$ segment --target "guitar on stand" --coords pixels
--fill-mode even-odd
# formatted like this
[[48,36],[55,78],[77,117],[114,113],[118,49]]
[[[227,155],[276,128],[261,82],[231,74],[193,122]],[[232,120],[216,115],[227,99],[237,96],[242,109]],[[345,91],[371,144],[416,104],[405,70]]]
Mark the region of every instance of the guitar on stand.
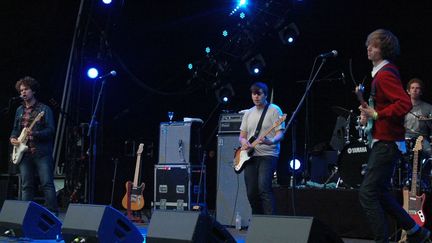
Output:
[[36,123],[44,116],[44,111],[41,111],[36,117],[30,125],[29,127],[25,127],[21,132],[20,136],[16,139],[20,142],[19,145],[13,146],[12,157],[12,163],[16,165],[20,163],[22,158],[24,154],[28,149],[28,147],[26,144],[28,140],[28,135],[31,131]]
[[255,140],[253,136],[250,140],[254,140],[253,141],[249,141],[251,144],[251,148],[248,150],[241,150],[241,147],[239,147],[235,150],[234,157],[233,165],[234,169],[237,174],[241,173],[244,168],[245,163],[248,161],[253,154],[254,148],[259,142],[260,140],[266,136],[273,130],[281,124],[286,120],[286,114],[283,114],[270,128],[263,133],[263,135],[256,139]]
[[[403,189],[403,207],[408,213],[411,217],[420,227],[424,226],[426,221],[425,216],[423,209],[425,200],[425,192],[420,196],[417,195],[418,164],[419,153],[422,149],[423,136],[419,136],[416,140],[415,145],[413,149],[413,159],[412,172],[411,187],[411,191],[406,188]],[[407,242],[407,236],[405,231],[402,231],[400,243]]]
[[126,193],[122,200],[122,205],[127,211],[127,217],[132,221],[137,222],[141,222],[141,218],[133,216],[133,211],[140,211],[144,206],[145,200],[144,202],[143,192],[145,185],[143,182],[138,186],[139,182],[138,183],[139,178],[141,161],[141,155],[143,151],[144,144],[142,142],[139,146],[137,153],[137,157],[135,171],[133,184],[130,180],[126,182]]

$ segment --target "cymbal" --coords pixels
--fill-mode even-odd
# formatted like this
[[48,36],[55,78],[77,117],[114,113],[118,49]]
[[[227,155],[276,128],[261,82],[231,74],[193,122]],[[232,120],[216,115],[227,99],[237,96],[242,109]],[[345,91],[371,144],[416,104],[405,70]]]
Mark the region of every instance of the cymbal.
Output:
[[351,111],[339,106],[333,106],[331,107],[332,111],[341,116],[347,117],[351,115],[351,116],[355,116],[355,114]]

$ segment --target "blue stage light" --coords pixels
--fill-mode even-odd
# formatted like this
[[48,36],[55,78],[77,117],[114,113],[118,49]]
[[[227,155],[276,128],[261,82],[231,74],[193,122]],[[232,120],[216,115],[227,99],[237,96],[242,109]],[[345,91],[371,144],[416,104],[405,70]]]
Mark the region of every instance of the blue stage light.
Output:
[[293,160],[291,160],[289,164],[290,164],[290,166],[291,170],[298,171],[296,170],[300,169],[301,165],[301,161],[297,159]]
[[87,76],[92,79],[95,79],[97,76],[98,78],[99,72],[96,68],[92,67],[88,69],[87,72]]
[[206,47],[205,50],[206,53],[209,54],[211,50],[210,47]]
[[244,19],[245,17],[245,13],[243,12],[241,12],[239,16],[240,16],[241,19]]
[[191,70],[193,69],[193,64],[191,63],[188,64],[188,69]]
[[102,0],[103,3],[107,5],[112,3],[112,0]]
[[227,30],[223,30],[222,35],[225,37],[229,36],[228,35],[228,31]]
[[245,7],[247,5],[248,1],[246,0],[239,0],[238,5],[236,6],[241,7]]

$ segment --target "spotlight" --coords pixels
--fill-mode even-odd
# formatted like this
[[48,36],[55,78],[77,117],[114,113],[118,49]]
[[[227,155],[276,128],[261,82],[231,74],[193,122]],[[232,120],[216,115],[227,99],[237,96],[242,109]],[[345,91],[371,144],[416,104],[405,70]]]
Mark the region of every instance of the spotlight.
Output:
[[243,12],[242,11],[239,15],[240,18],[243,19],[245,18],[245,13]]
[[219,103],[224,104],[228,104],[231,100],[234,95],[234,91],[232,86],[229,82],[228,84],[226,84],[217,89],[215,92],[216,97]]
[[263,56],[260,54],[258,54],[256,55],[248,60],[247,60],[245,64],[247,69],[250,74],[255,75],[260,75],[265,67],[266,65]]
[[292,170],[296,171],[300,169],[301,168],[301,164],[300,160],[296,159],[292,160],[291,159],[289,163],[291,170]]
[[208,55],[211,51],[210,47],[206,47],[205,50],[205,51]]
[[223,30],[222,35],[225,37],[229,36],[228,35],[228,31],[227,30]]
[[103,3],[107,5],[112,3],[112,0],[102,0]]
[[188,67],[189,70],[192,70],[193,68],[193,64],[191,63],[189,63],[187,67]]
[[290,45],[294,44],[296,41],[299,35],[299,30],[295,23],[291,23],[288,25],[283,27],[279,32],[279,37],[283,44]]
[[99,76],[99,72],[97,68],[93,67],[91,67],[87,69],[87,76],[92,79],[94,79]]

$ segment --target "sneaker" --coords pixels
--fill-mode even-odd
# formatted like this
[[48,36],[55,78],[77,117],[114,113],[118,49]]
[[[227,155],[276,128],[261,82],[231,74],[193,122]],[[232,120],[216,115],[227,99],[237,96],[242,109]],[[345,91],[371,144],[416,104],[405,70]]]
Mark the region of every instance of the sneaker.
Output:
[[418,231],[411,235],[408,235],[408,242],[411,243],[423,243],[427,241],[429,239],[430,235],[430,231],[426,229],[421,227]]

